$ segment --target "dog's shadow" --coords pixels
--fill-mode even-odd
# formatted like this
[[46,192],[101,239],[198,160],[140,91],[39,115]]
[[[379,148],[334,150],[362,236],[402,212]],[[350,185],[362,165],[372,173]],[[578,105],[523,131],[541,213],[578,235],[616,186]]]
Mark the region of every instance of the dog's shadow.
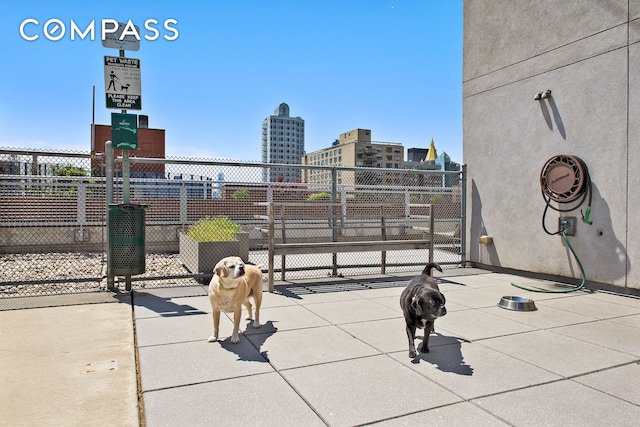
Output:
[[261,349],[267,339],[277,332],[277,330],[272,321],[268,321],[259,328],[254,328],[252,325],[253,321],[248,321],[241,336],[239,343],[235,344],[231,343],[230,338],[226,338],[219,342],[222,348],[230,352],[235,353],[238,357],[237,361],[248,361],[268,363],[269,361],[268,352]]
[[[425,353],[419,352],[417,356],[412,359],[412,363],[416,364],[422,361],[433,364],[439,371],[455,373],[459,375],[472,376],[474,371],[473,368],[464,361],[464,357],[461,350],[462,343],[467,341],[457,337],[449,336],[445,336],[436,332],[435,334],[430,337],[430,353]],[[423,344],[416,342],[416,349]]]

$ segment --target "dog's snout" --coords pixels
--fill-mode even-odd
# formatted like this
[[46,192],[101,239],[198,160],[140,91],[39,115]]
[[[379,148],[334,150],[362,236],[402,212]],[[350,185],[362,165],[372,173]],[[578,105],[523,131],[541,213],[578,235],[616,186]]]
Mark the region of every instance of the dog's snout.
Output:
[[232,275],[234,278],[238,278],[244,276],[246,272],[245,269],[245,265],[243,264],[237,264],[233,267],[233,271]]

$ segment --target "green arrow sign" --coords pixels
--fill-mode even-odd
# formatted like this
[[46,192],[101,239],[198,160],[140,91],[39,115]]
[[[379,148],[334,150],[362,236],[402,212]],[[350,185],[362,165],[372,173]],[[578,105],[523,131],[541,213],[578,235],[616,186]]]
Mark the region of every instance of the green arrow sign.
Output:
[[133,114],[111,113],[112,123],[112,143],[114,148],[127,149],[136,149],[138,145],[137,118],[137,115]]

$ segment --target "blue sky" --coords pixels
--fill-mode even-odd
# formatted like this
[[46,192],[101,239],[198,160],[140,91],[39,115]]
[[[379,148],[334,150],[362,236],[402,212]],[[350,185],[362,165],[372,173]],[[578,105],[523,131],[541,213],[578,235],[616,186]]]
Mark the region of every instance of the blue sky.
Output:
[[[169,156],[247,160],[261,160],[261,123],[282,102],[289,104],[291,115],[305,119],[305,147],[308,153],[327,147],[339,134],[357,128],[371,129],[373,140],[403,143],[405,148],[427,148],[433,137],[439,152],[446,151],[454,161],[462,162],[462,1],[408,0],[319,0],[103,1],[26,1],[3,3],[0,31],[0,49],[4,57],[0,79],[0,147],[89,151],[92,114],[92,86],[96,87],[95,121],[99,124],[110,124],[112,109],[106,109],[103,56],[118,56],[118,50],[103,47],[99,37],[102,19],[130,20],[141,28],[141,36],[152,34],[144,29],[146,19],[157,19],[158,40],[141,40],[139,51],[126,51],[126,56],[141,59],[142,110],[128,112],[149,115],[149,127],[166,129],[166,151]],[[44,36],[44,23],[54,17],[65,23],[66,34],[60,41],[50,41]],[[96,40],[70,40],[71,20],[83,31],[93,19],[96,25]],[[177,19],[178,38],[170,42],[162,37],[173,35],[161,26],[166,19]],[[40,21],[25,27],[28,36],[38,35],[38,40],[26,41],[20,36],[20,24],[29,17]]]

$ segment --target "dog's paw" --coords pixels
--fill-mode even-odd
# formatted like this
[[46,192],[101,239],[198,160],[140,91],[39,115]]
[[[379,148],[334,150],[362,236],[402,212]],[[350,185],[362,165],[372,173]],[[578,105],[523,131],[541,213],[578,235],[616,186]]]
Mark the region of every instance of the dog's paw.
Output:
[[424,353],[429,353],[429,349],[428,346],[422,345],[420,347],[420,351]]
[[214,335],[213,335],[208,338],[208,342],[214,342],[218,340],[218,337]]
[[255,328],[260,328],[262,326],[260,322],[259,321],[255,321],[254,319],[253,326]]
[[409,356],[410,358],[414,358],[418,355],[417,354],[415,350],[410,350],[409,352]]
[[240,339],[239,334],[235,334],[231,336],[230,341],[231,343],[235,344],[239,343]]

